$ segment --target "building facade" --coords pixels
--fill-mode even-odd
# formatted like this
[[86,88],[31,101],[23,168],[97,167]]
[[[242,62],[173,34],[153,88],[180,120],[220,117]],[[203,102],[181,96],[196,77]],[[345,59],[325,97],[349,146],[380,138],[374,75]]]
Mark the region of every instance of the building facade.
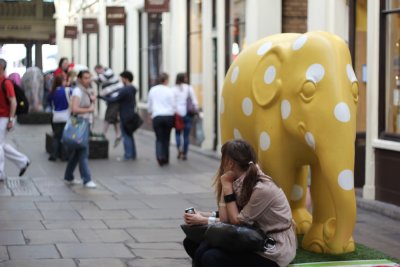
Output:
[[[219,98],[226,71],[240,52],[255,41],[268,35],[286,32],[303,33],[307,31],[322,30],[337,34],[348,43],[353,59],[353,66],[359,81],[359,101],[357,123],[355,186],[363,189],[364,198],[376,199],[400,205],[400,147],[400,82],[399,13],[400,3],[396,0],[369,1],[365,0],[217,0],[166,0],[162,1],[140,0],[106,0],[76,1],[55,0],[57,33],[57,42],[61,56],[73,58],[74,62],[88,66],[91,71],[98,62],[111,68],[118,74],[125,68],[134,72],[136,85],[139,89],[138,100],[141,111],[145,112],[148,90],[154,85],[160,72],[169,72],[171,86],[178,72],[187,72],[199,100],[204,124],[205,139],[200,148],[207,150],[219,150]],[[97,24],[97,30],[91,32],[83,31],[83,20],[94,19]],[[76,38],[64,38],[65,26],[75,26],[77,30]],[[123,13],[113,13],[109,10],[121,8]],[[120,18],[119,22],[108,21]]]

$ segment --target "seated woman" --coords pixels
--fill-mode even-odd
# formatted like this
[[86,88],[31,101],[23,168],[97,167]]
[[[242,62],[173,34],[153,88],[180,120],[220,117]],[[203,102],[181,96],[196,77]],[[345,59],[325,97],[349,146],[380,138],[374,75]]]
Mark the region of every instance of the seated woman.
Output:
[[[215,191],[217,196],[219,209],[219,218],[221,222],[237,225],[251,225],[258,228],[274,241],[272,245],[265,247],[263,252],[252,252],[232,253],[211,247],[204,241],[197,243],[186,238],[183,243],[186,251],[193,258],[193,266],[200,267],[220,267],[224,266],[235,267],[243,267],[287,266],[294,258],[296,254],[297,242],[290,206],[284,192],[275,184],[271,178],[263,173],[256,164],[257,160],[255,151],[248,143],[242,140],[232,140],[224,144],[221,149],[222,156],[219,170],[214,181]],[[207,219],[212,214],[195,211],[195,213],[184,213],[184,219],[187,224],[192,225],[215,223],[216,219]]]

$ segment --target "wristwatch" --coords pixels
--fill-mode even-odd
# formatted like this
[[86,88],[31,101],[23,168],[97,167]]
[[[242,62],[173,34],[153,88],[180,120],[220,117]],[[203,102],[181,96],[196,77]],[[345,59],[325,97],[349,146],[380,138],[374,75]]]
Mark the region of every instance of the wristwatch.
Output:
[[13,123],[14,122],[14,118],[13,117],[9,117],[9,118],[8,122],[12,122]]

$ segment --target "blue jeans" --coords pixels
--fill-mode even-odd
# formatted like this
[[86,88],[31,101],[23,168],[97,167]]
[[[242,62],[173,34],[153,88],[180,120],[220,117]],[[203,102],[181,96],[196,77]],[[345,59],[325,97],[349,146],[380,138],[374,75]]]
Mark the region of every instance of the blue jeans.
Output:
[[183,153],[183,155],[187,155],[190,139],[189,139],[192,126],[193,118],[190,116],[187,115],[183,117],[184,124],[183,135],[183,148],[181,145],[182,134],[182,130],[176,130],[176,144],[178,151],[182,151]]
[[165,164],[164,163],[169,163],[169,147],[171,130],[172,130],[174,123],[174,116],[156,116],[153,120],[153,128],[155,132],[156,136],[156,157],[159,163]]
[[123,139],[124,153],[124,158],[125,160],[132,159],[136,159],[136,149],[135,142],[133,134],[131,135],[128,134],[125,130],[123,126],[122,121],[120,124],[122,139]]
[[75,169],[79,162],[79,171],[84,184],[85,184],[91,180],[91,175],[88,162],[89,146],[85,146],[85,147],[79,149],[75,149],[71,151],[67,151],[70,153],[64,177],[64,179],[68,181],[72,181],[74,179],[74,175],[73,174]]

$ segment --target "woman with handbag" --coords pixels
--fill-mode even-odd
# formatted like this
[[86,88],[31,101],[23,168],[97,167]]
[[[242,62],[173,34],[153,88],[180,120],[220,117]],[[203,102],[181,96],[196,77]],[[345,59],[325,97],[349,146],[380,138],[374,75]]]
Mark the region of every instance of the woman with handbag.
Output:
[[[77,87],[73,88],[71,103],[71,113],[84,123],[89,125],[89,123],[91,116],[95,109],[95,103],[96,97],[89,93],[91,81],[91,76],[90,71],[84,70],[79,72],[77,82]],[[66,184],[71,185],[79,183],[80,182],[74,181],[74,176],[73,174],[76,167],[79,163],[79,170],[85,188],[95,188],[96,184],[92,180],[88,162],[89,148],[89,127],[87,125],[85,133],[87,135],[85,139],[86,143],[72,149],[68,148],[69,158],[65,172],[64,179]]]
[[[176,79],[176,84],[173,88],[175,96],[176,106],[177,111],[178,115],[182,117],[184,126],[183,129],[176,129],[175,133],[176,137],[176,144],[178,151],[178,159],[186,160],[189,144],[189,136],[191,131],[193,119],[194,116],[197,112],[198,106],[198,102],[192,86],[187,83],[188,81],[186,73],[178,73]],[[183,142],[181,141],[183,136]]]
[[61,141],[63,130],[70,115],[69,104],[69,90],[65,87],[66,81],[63,75],[59,75],[54,77],[53,83],[50,92],[48,96],[48,102],[52,109],[52,122],[51,124],[53,132],[53,137],[52,152],[48,159],[50,161],[54,161],[58,158],[62,160],[66,160],[65,153],[62,146]]
[[[184,246],[188,254],[192,256],[195,267],[247,266],[251,267],[280,266],[287,266],[294,258],[296,254],[297,244],[295,229],[289,204],[283,191],[272,180],[259,169],[255,152],[251,145],[242,140],[232,140],[224,144],[221,149],[222,156],[219,170],[214,181],[215,189],[218,201],[220,221],[234,225],[248,225],[258,228],[266,235],[263,251],[241,252],[234,252],[210,246],[206,240],[198,244],[186,238],[184,242]],[[204,216],[198,213],[192,214],[186,213],[184,217],[186,224],[195,225],[204,223]]]

